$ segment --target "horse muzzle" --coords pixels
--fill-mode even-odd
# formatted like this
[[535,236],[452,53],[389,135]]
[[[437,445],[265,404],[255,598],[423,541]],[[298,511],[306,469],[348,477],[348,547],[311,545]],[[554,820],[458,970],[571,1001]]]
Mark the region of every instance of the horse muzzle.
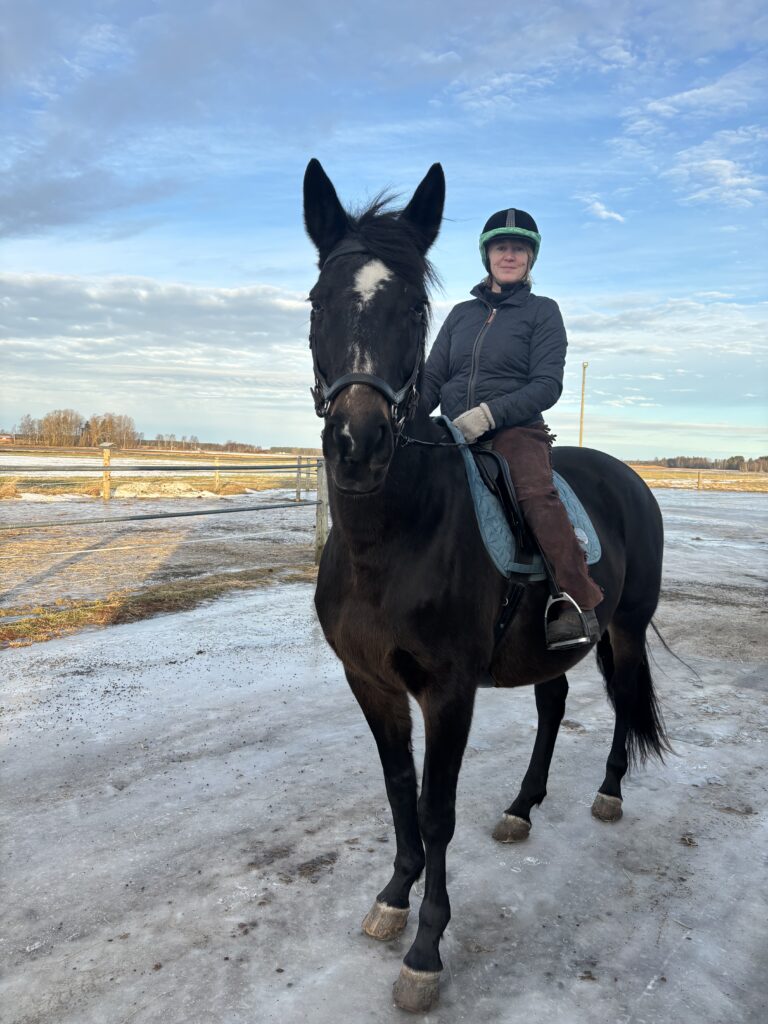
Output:
[[351,385],[336,398],[326,419],[323,435],[323,450],[329,472],[337,489],[346,494],[362,495],[376,492],[384,483],[394,451],[395,442],[388,404],[382,395],[366,385]]

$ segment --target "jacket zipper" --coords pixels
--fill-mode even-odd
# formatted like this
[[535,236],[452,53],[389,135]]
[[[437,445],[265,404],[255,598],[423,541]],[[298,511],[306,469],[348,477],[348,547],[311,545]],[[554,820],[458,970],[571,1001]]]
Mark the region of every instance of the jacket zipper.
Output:
[[468,398],[467,411],[475,406],[474,398],[473,387],[476,372],[479,367],[479,360],[480,344],[485,333],[495,317],[498,308],[489,308],[490,312],[475,340],[473,346],[471,370],[467,394]]

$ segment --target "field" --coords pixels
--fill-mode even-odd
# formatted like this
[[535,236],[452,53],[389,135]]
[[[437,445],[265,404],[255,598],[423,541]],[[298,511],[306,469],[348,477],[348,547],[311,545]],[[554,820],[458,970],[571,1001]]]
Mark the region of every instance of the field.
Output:
[[[114,453],[111,458],[111,494],[113,498],[191,497],[240,494],[286,486],[286,481],[296,477],[296,471],[286,470],[276,472],[239,470],[238,466],[260,464],[267,466],[297,464],[296,454],[251,454],[175,452],[171,451],[126,451]],[[102,456],[101,451],[77,449],[19,450],[4,448],[0,452],[0,465],[13,468],[0,475],[0,499],[16,499],[31,495],[48,497],[73,495],[98,498],[102,496]],[[315,486],[314,455],[310,467],[310,456],[304,455],[303,485],[307,488]],[[126,470],[137,465],[167,467],[174,472],[131,473]],[[34,473],[36,465],[67,467],[68,473]],[[201,465],[219,467],[203,472],[194,468]],[[83,474],[71,472],[74,466],[83,466]]]
[[[390,988],[413,934],[424,882],[415,887],[407,933],[390,944],[377,944],[360,933],[361,919],[391,870],[394,841],[375,744],[313,614],[311,582],[275,583],[197,607],[0,653],[4,736],[3,883],[7,887],[0,996],[7,1024],[334,1024],[339,1021],[397,1024],[406,1018],[390,1004]],[[765,620],[768,508],[762,495],[670,490],[657,492],[667,528],[664,583],[656,621],[677,659],[650,636],[654,676],[674,751],[665,764],[651,763],[626,780],[623,820],[606,826],[588,813],[610,745],[613,717],[591,656],[568,675],[571,688],[544,804],[534,811],[532,836],[518,847],[494,844],[489,831],[519,785],[534,741],[536,716],[532,691],[480,691],[457,796],[457,830],[447,858],[453,918],[444,938],[440,1005],[425,1020],[438,1024],[529,1022],[539,1024],[763,1024],[768,996],[765,929],[768,901],[761,873],[767,835],[768,649]],[[208,529],[241,516],[202,517],[210,526],[179,536],[177,550],[224,551],[238,571],[301,543],[309,508],[244,523],[230,535]],[[18,579],[21,587],[42,586],[48,564]],[[154,572],[182,568],[162,555]],[[414,745],[419,765],[424,734],[417,724]],[[51,578],[68,569],[63,557]],[[149,540],[128,534],[124,544]]]
[[629,463],[632,467],[648,484],[652,489],[673,488],[760,493],[768,493],[768,473],[745,473],[723,470],[703,470],[685,469]]

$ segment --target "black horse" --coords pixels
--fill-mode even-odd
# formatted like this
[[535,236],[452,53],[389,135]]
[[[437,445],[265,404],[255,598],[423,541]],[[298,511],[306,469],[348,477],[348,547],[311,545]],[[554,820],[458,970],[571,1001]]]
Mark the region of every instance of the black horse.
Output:
[[[429,313],[426,288],[433,274],[425,256],[440,229],[446,185],[440,164],[433,165],[404,209],[395,212],[378,200],[356,217],[345,210],[318,160],[310,161],[304,179],[304,224],[319,253],[320,277],[313,288],[310,342],[314,361],[316,411],[324,418],[323,449],[329,474],[333,526],[322,557],[315,600],[325,637],[343,663],[348,682],[371,728],[380,755],[396,833],[394,872],[362,924],[366,934],[383,941],[400,935],[406,924],[411,886],[427,867],[418,930],[393,991],[398,1006],[423,1012],[436,1002],[441,964],[439,942],[451,915],[446,883],[446,851],[454,831],[457,780],[471,722],[476,688],[492,679],[503,688],[535,684],[538,730],[531,761],[520,791],[497,824],[493,837],[510,843],[528,835],[531,808],[542,801],[568,687],[565,673],[589,650],[547,652],[544,636],[545,582],[530,583],[500,645],[493,632],[506,594],[506,582],[490,562],[475,524],[460,451],[417,403]],[[592,812],[604,821],[621,817],[621,781],[632,759],[661,754],[668,746],[646,657],[646,631],[659,598],[663,543],[661,512],[644,482],[626,465],[594,449],[555,448],[553,464],[580,496],[600,537],[603,555],[591,572],[606,594],[597,612],[602,635],[595,650],[616,714],[613,742]],[[418,703],[424,716],[426,751],[419,797],[412,753],[409,696]]]

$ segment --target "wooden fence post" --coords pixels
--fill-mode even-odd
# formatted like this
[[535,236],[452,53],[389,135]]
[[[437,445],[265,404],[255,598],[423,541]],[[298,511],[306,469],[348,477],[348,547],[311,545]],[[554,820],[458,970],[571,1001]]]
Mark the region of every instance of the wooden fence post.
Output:
[[323,549],[328,536],[328,488],[324,459],[318,459],[316,463],[317,467],[317,494],[315,548],[315,564],[319,565]]
[[102,497],[105,502],[111,500],[111,475],[109,468],[111,461],[111,451],[109,446],[102,446],[103,458],[103,466],[105,467],[102,474]]
[[701,490],[702,488],[702,476],[700,471],[698,472],[697,483],[697,490]]
[[220,460],[217,455],[214,459],[215,470],[214,479],[214,490],[217,494],[220,490],[220,474],[219,470]]
[[297,461],[296,490],[296,500],[297,502],[301,500],[302,483],[302,456],[298,454]]

